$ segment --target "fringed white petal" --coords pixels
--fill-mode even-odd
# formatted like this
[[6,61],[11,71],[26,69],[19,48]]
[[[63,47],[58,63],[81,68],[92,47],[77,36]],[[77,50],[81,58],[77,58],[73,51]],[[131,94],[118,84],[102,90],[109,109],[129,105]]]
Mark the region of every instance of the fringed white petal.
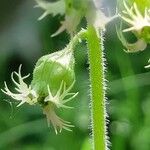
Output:
[[74,127],[70,122],[64,120],[57,116],[52,106],[50,105],[48,105],[44,107],[43,110],[43,114],[45,114],[47,118],[47,122],[49,127],[51,123],[54,128],[56,134],[58,134],[58,132],[61,132],[63,128],[64,129],[68,131],[72,131],[71,128]]
[[140,31],[145,27],[150,27],[150,15],[149,11],[150,11],[149,9],[145,8],[145,14],[143,15],[139,10],[135,2],[131,8],[129,8],[129,7],[124,0],[124,6],[126,10],[124,10],[122,15],[119,15],[122,19],[130,25],[130,27],[126,29],[122,30],[125,32],[134,31]]
[[48,94],[48,95],[45,99],[44,101],[46,102],[50,102],[54,104],[57,108],[62,108],[60,107],[65,108],[73,108],[68,106],[67,106],[64,104],[70,101],[75,98],[78,94],[79,93],[69,93],[72,88],[74,84],[74,82],[72,83],[70,87],[66,88],[66,85],[64,81],[62,81],[58,90],[54,96],[53,96],[49,86],[47,86]]
[[[25,103],[27,103],[31,105],[35,104],[37,101],[38,96],[37,95],[35,91],[31,89],[30,85],[28,88],[28,86],[23,80],[27,78],[28,76],[29,78],[29,74],[25,76],[22,77],[21,74],[21,64],[19,67],[18,74],[17,72],[13,72],[11,75],[11,78],[13,82],[16,85],[15,90],[19,93],[14,93],[10,91],[6,83],[7,82],[4,82],[5,86],[3,91],[3,89],[1,89],[3,93],[4,93],[14,99],[18,101],[20,101],[20,103],[16,106],[18,107]],[[14,79],[14,75],[16,75],[17,79],[18,77],[18,82]]]

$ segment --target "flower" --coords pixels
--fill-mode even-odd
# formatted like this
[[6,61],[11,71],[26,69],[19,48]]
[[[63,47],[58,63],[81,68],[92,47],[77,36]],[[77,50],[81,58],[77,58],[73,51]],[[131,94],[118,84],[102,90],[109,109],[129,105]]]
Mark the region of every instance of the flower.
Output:
[[[28,87],[28,86],[23,80],[29,77],[29,74],[23,77],[21,75],[21,66],[23,65],[21,65],[20,64],[18,73],[16,72],[12,72],[11,77],[12,80],[16,86],[15,90],[19,93],[14,93],[10,91],[6,83],[7,82],[4,82],[5,86],[4,90],[2,89],[1,89],[3,93],[7,94],[9,96],[14,99],[18,101],[22,101],[16,106],[18,107],[25,103],[27,103],[31,105],[35,104],[36,103],[37,103],[38,94],[32,89],[31,90],[31,86]],[[15,74],[18,78],[18,83],[15,81],[14,76]]]
[[[123,45],[127,48],[126,52],[130,52],[131,53],[145,50],[147,46],[148,45],[146,44],[150,42],[150,35],[149,37],[150,31],[150,9],[145,8],[145,11],[143,15],[138,8],[136,3],[133,3],[133,5],[130,9],[129,6],[125,3],[127,2],[123,1],[125,9],[125,10],[121,12],[123,13],[118,15],[124,20],[124,21],[128,23],[129,27],[125,29],[122,30],[122,23],[120,29],[117,29],[117,34],[119,38]],[[138,40],[134,43],[129,43],[125,38],[122,32],[122,31],[125,32],[130,32],[130,31],[134,34],[137,39]]]
[[[48,95],[44,100],[45,103],[49,103],[47,105],[43,107],[43,114],[45,114],[47,118],[48,125],[49,127],[50,123],[53,125],[56,135],[58,132],[58,128],[60,133],[61,132],[63,128],[64,129],[69,131],[73,131],[69,128],[74,127],[74,126],[70,124],[70,122],[64,120],[57,116],[54,110],[56,108],[73,108],[65,105],[64,104],[68,102],[77,96],[78,93],[69,93],[72,88],[74,84],[74,81],[72,84],[69,88],[66,89],[66,85],[65,82],[62,81],[59,89],[55,95],[56,96],[53,96],[51,91],[50,90],[49,86],[47,86],[48,94]],[[71,96],[72,97],[70,97],[67,96]],[[67,98],[65,97],[69,97],[68,98]]]
[[[108,17],[102,12],[100,8],[97,7],[97,2],[94,0],[80,0],[76,1],[72,0],[67,1],[63,0],[59,0],[55,2],[48,2],[44,0],[35,0],[37,3],[38,4],[34,7],[39,7],[43,9],[45,11],[42,16],[40,16],[38,20],[40,20],[44,18],[48,15],[51,14],[54,16],[59,15],[63,15],[65,16],[63,21],[61,21],[61,25],[57,31],[50,36],[52,37],[56,36],[66,30],[71,36],[72,38],[74,34],[76,30],[76,29],[80,23],[83,18],[86,17],[88,24],[92,24],[97,30],[102,29],[106,30],[105,29],[106,24],[108,23],[118,16],[119,15],[113,15],[115,16]],[[99,4],[102,2],[98,2]]]
[[[66,105],[66,103],[70,101],[77,96],[78,92],[76,93],[72,93],[70,92],[75,82],[74,64],[75,62],[72,49],[72,45],[67,46],[67,47],[60,51],[54,52],[54,53],[43,56],[37,61],[35,68],[33,72],[33,79],[30,85],[28,86],[24,81],[24,79],[28,78],[29,74],[25,76],[21,75],[21,64],[19,67],[18,73],[16,72],[12,72],[11,76],[12,82],[16,85],[15,89],[18,93],[14,93],[10,91],[5,81],[4,83],[6,87],[1,91],[3,92],[12,98],[20,102],[17,106],[21,106],[22,104],[27,103],[30,105],[39,104],[47,118],[48,125],[52,124],[54,128],[56,134],[64,129],[70,131],[71,131],[70,127],[74,127],[69,122],[62,119],[56,115],[55,110],[59,109],[60,108],[73,108]],[[18,83],[15,79],[16,76],[18,79]]]
[[[53,89],[51,92],[49,84],[47,86],[47,90],[44,94],[48,93],[43,98],[43,93],[39,93],[42,91],[34,90],[37,88],[32,85],[32,83],[29,87],[23,80],[29,77],[29,74],[25,76],[21,76],[21,65],[20,64],[18,73],[16,72],[12,72],[11,77],[12,81],[16,86],[15,90],[19,93],[14,93],[10,91],[6,83],[7,82],[4,82],[5,86],[4,90],[2,89],[1,88],[2,92],[3,92],[12,98],[18,101],[22,101],[16,106],[18,107],[25,103],[32,105],[37,103],[40,104],[42,107],[43,109],[43,114],[45,114],[47,118],[48,126],[50,126],[50,122],[53,126],[56,134],[57,134],[59,129],[59,132],[61,132],[63,128],[64,129],[69,131],[73,131],[69,128],[74,127],[71,123],[62,119],[56,115],[55,110],[55,109],[62,108],[73,108],[65,105],[65,104],[77,96],[78,92],[76,93],[71,93],[70,91],[72,88],[75,82],[75,81],[68,87],[69,86],[65,83],[70,84],[62,80],[60,86],[55,95],[54,94],[55,89],[54,91]],[[18,82],[14,79],[14,75],[16,75],[18,78]],[[57,55],[54,55],[59,53],[54,53],[51,59],[52,59]],[[60,61],[62,64],[61,60],[63,60],[61,58],[57,60]],[[42,90],[44,93],[43,88],[43,87],[41,86]],[[41,104],[41,99],[43,99],[42,103],[42,105]],[[69,62],[66,62],[66,66],[67,64]],[[58,69],[56,68],[55,68],[56,70]]]
[[[82,10],[76,9],[73,6],[73,2],[69,1],[69,4],[67,1],[63,0],[59,0],[55,2],[48,2],[44,0],[35,0],[37,4],[35,7],[39,7],[43,9],[45,11],[38,19],[38,20],[42,20],[44,18],[48,15],[50,14],[54,16],[59,15],[65,15],[65,17],[64,21],[61,21],[61,25],[57,31],[51,35],[52,37],[56,36],[66,30],[72,37],[73,35],[73,34],[76,29],[76,28],[80,22],[80,21],[82,18],[83,8]],[[81,5],[83,3],[79,1]]]
[[56,134],[58,134],[58,129],[59,131],[60,132],[61,132],[63,128],[64,129],[68,131],[73,131],[69,128],[74,127],[74,126],[70,124],[70,122],[64,120],[57,116],[52,106],[50,104],[46,106],[43,108],[43,114],[45,114],[47,118],[48,126],[50,126],[50,122],[53,126]]
[[57,134],[59,130],[60,133],[62,129],[67,129],[65,130],[71,131],[70,127],[74,127],[70,123],[70,122],[65,121],[59,117],[57,116],[55,111],[57,111],[62,108],[73,108],[65,104],[70,101],[77,96],[78,93],[72,93],[70,92],[75,82],[75,78],[74,67],[75,59],[74,61],[73,51],[70,46],[68,46],[62,50],[41,57],[37,62],[35,68],[33,72],[33,79],[31,83],[31,87],[39,94],[38,101],[43,110],[43,114],[45,114],[47,119],[48,125],[51,123],[54,128],[56,134]]
[[[49,84],[47,87],[48,91],[48,96],[43,100],[46,102],[50,102],[54,104],[57,108],[62,108],[60,107],[65,108],[73,108],[65,105],[64,104],[68,102],[77,96],[78,92],[76,93],[69,93],[69,92],[72,88],[74,84],[74,81],[72,84],[69,88],[66,89],[66,85],[64,81],[62,81],[60,87],[55,95],[56,96],[53,96],[51,91],[50,90]],[[72,96],[70,97],[69,97],[66,99],[64,98],[68,96]]]
[[130,9],[125,2],[126,1],[122,1],[124,2],[124,6],[126,10],[124,11],[123,12],[124,15],[120,15],[121,18],[131,26],[131,27],[128,28],[123,30],[123,32],[135,31],[140,32],[141,32],[141,30],[145,27],[150,27],[150,9],[145,8],[145,14],[143,15],[138,8],[136,3],[133,3],[133,5]]

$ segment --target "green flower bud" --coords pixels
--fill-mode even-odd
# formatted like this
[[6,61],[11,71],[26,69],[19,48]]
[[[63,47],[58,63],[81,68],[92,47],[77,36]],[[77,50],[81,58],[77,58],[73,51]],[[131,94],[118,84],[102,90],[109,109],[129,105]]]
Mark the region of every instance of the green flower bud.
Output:
[[47,96],[48,94],[47,85],[51,90],[52,94],[55,95],[58,90],[60,86],[62,81],[66,84],[66,88],[68,88],[73,83],[75,79],[74,66],[74,57],[72,51],[65,49],[61,51],[60,51],[50,54],[44,56],[39,59],[37,63],[33,72],[33,79],[31,85],[36,91],[40,95],[43,97]]
[[63,50],[46,55],[40,58],[37,63],[34,70],[33,75],[33,79],[31,85],[31,86],[36,92],[39,96],[37,102],[41,105],[43,109],[43,113],[45,114],[47,118],[48,124],[52,123],[56,133],[56,135],[59,129],[60,133],[62,129],[65,129],[69,131],[71,130],[70,127],[73,127],[70,123],[60,118],[56,115],[55,110],[57,108],[72,108],[64,104],[71,100],[79,93],[70,93],[75,81],[74,64],[74,60],[73,51],[69,49],[69,46]]

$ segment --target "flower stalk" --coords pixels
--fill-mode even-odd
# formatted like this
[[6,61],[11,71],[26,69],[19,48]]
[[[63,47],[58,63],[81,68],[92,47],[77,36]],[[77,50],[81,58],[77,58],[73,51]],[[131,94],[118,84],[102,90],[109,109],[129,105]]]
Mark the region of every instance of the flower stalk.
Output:
[[105,100],[105,91],[104,72],[104,65],[103,50],[102,41],[103,43],[102,36],[101,34],[99,39],[99,37],[98,34],[93,26],[88,26],[87,38],[87,42],[89,50],[89,55],[88,53],[89,61],[90,72],[91,92],[91,104],[92,108],[91,112],[92,122],[93,148],[95,150],[107,150],[106,130],[106,119]]

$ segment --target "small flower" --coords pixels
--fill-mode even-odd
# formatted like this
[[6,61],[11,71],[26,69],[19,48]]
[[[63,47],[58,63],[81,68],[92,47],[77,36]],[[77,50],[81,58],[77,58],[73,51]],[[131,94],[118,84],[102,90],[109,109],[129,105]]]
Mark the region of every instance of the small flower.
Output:
[[[23,80],[29,77],[29,74],[23,77],[21,75],[21,66],[20,64],[18,73],[16,72],[12,72],[11,77],[12,80],[16,86],[15,90],[19,93],[14,93],[10,91],[6,83],[7,82],[4,82],[5,86],[4,90],[2,89],[1,88],[2,92],[3,92],[12,98],[18,101],[21,101],[17,107],[21,106],[22,104],[27,103],[31,105],[35,104],[37,101],[38,96],[36,92],[30,88],[32,87],[30,85],[28,88],[28,86]],[[14,76],[15,74],[18,78],[18,83],[15,81]]]
[[73,54],[73,49],[72,51],[71,46],[68,46],[62,50],[41,57],[37,62],[35,68],[33,72],[33,79],[31,83],[31,87],[39,94],[38,101],[43,110],[43,113],[46,115],[49,126],[50,122],[53,126],[55,130],[56,134],[63,129],[65,129],[69,131],[71,131],[70,127],[73,127],[69,122],[65,121],[56,115],[55,110],[57,111],[58,110],[64,108],[73,108],[66,105],[66,103],[70,101],[77,96],[78,93],[72,93],[70,92],[75,82],[75,77],[74,66],[75,62]]
[[70,124],[70,122],[64,120],[57,116],[55,112],[53,107],[51,106],[53,105],[48,104],[50,105],[45,106],[43,110],[43,114],[45,114],[47,118],[48,126],[50,126],[50,122],[53,126],[56,134],[58,133],[58,129],[60,133],[61,132],[63,128],[64,129],[68,131],[73,131],[69,128],[74,127],[74,126]]
[[145,14],[143,15],[139,10],[135,2],[131,8],[129,8],[125,2],[124,0],[124,6],[126,10],[124,11],[123,12],[124,15],[120,15],[121,18],[128,23],[131,27],[128,28],[123,30],[123,32],[134,31],[141,32],[141,30],[145,27],[150,27],[150,9],[145,8]]
[[[62,130],[63,129],[70,131],[73,131],[69,128],[71,127],[75,127],[69,123],[71,122],[69,122],[64,120],[57,116],[54,110],[54,109],[59,108],[73,108],[65,105],[64,104],[68,102],[77,96],[78,93],[69,93],[72,88],[74,84],[74,81],[73,83],[70,87],[66,89],[66,85],[65,82],[62,81],[60,87],[55,95],[56,96],[53,96],[51,91],[50,90],[49,86],[47,86],[48,91],[48,95],[44,100],[45,103],[48,103],[48,105],[44,106],[43,110],[43,114],[45,114],[47,118],[48,126],[50,125],[50,122],[53,126],[56,134],[58,133],[58,129],[60,133]],[[66,98],[67,97],[69,98]]]
[[133,3],[133,5],[130,9],[128,6],[125,1],[123,1],[125,9],[122,13],[122,14],[119,15],[124,21],[128,23],[129,27],[125,29],[123,29],[123,32],[130,32],[130,31],[134,34],[137,39],[138,40],[134,43],[129,43],[125,38],[122,32],[122,23],[120,29],[117,29],[117,34],[119,38],[123,45],[128,49],[125,51],[131,53],[145,50],[147,46],[148,45],[146,44],[150,42],[150,35],[149,37],[150,29],[150,9],[145,8],[145,12],[143,15],[138,8],[136,3]]
[[[31,105],[35,104],[39,104],[42,108],[43,110],[43,114],[45,114],[47,118],[48,126],[51,123],[54,128],[56,134],[64,129],[69,131],[73,131],[69,128],[74,127],[70,122],[69,122],[62,119],[56,115],[55,110],[61,108],[73,108],[66,105],[66,103],[70,101],[76,97],[78,93],[72,93],[70,92],[75,82],[74,66],[74,62],[73,51],[70,50],[70,47],[68,47],[63,50],[46,55],[39,59],[35,67],[33,74],[33,79],[30,85],[28,86],[23,80],[30,76],[29,75],[23,76],[21,74],[21,65],[19,66],[19,70],[17,74],[17,72],[13,72],[11,76],[12,81],[16,85],[15,89],[18,93],[14,93],[10,91],[5,81],[5,87],[2,91],[9,96],[18,101],[20,101],[19,106],[25,103],[27,103]],[[18,82],[14,79],[15,75],[18,79]]]
[[[61,21],[61,25],[57,31],[50,36],[52,37],[56,36],[66,30],[72,37],[83,16],[82,13],[83,13],[83,9],[82,11],[74,8],[73,6],[73,2],[68,2],[64,0],[59,0],[55,2],[48,2],[44,0],[35,0],[37,3],[38,4],[34,7],[38,7],[42,8],[45,12],[38,18],[38,20],[42,20],[44,18],[48,15],[50,14],[54,16],[59,15],[65,15],[65,17],[64,21]],[[82,7],[81,5],[78,6]],[[82,2],[79,3],[82,4]]]
[[[47,87],[48,91],[48,95],[45,99],[44,101],[46,102],[50,102],[54,104],[57,108],[62,108],[60,107],[65,108],[73,108],[65,105],[64,104],[68,102],[77,96],[78,92],[76,93],[69,93],[69,92],[72,88],[74,84],[74,81],[72,84],[69,88],[66,89],[66,85],[65,82],[62,81],[60,87],[55,95],[56,96],[53,96],[51,91],[50,90],[49,84]],[[70,97],[67,96],[71,96],[72,97]],[[68,98],[67,98],[65,97],[69,97]]]
[[48,2],[44,0],[35,0],[37,3],[38,4],[34,7],[39,7],[43,9],[45,11],[43,14],[38,20],[40,20],[44,18],[48,15],[51,14],[54,16],[60,14],[58,15],[63,15],[65,16],[63,21],[61,21],[61,25],[57,31],[50,36],[52,37],[56,36],[66,30],[71,36],[72,38],[77,28],[83,18],[86,17],[88,24],[92,24],[97,30],[102,29],[106,30],[105,29],[106,24],[108,23],[118,16],[119,15],[115,15],[111,17],[107,17],[99,8],[98,9],[94,0],[80,0],[77,2],[78,4],[76,5],[76,2],[72,0],[68,1],[63,0],[59,0],[55,2]]

